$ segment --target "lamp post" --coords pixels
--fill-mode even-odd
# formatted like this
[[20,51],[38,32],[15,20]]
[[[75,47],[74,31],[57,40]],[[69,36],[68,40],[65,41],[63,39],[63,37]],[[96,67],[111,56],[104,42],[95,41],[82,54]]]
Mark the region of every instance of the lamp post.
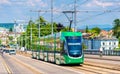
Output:
[[31,42],[31,52],[32,50],[32,25],[30,21],[31,28],[30,32],[31,36],[30,35],[31,40],[30,38]]
[[53,27],[53,0],[51,0],[51,21],[52,29],[51,27],[52,31],[51,33],[53,36],[53,30],[54,32]]

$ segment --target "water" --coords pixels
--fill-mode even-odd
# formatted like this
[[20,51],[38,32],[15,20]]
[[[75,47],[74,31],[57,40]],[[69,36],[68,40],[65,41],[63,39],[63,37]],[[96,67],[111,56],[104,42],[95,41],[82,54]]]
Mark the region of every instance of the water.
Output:
[[0,27],[4,28],[9,29],[14,27],[14,23],[0,23]]

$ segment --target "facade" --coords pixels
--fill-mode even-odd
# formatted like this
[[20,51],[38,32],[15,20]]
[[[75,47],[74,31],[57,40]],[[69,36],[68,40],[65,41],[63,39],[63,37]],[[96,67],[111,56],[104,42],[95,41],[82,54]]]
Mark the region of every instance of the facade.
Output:
[[[12,36],[13,38],[13,42],[17,42],[17,37],[19,37],[23,31],[24,33],[27,25],[24,25],[20,23],[21,24],[15,23],[0,23],[0,39],[2,43],[0,44],[7,45],[9,44],[9,37]],[[9,32],[10,29],[14,30],[12,31],[14,32]]]
[[110,38],[112,39],[108,38],[101,38],[99,39],[83,39],[84,44],[87,46],[87,49],[100,50],[100,49],[103,50],[112,50],[118,47],[118,40],[115,38]]
[[16,33],[20,33],[25,32],[25,26],[22,24],[17,24],[15,25],[14,26],[13,32],[14,31]]
[[8,43],[8,39],[7,35],[8,29],[0,27],[0,39],[2,43],[0,43],[6,45],[7,41]]

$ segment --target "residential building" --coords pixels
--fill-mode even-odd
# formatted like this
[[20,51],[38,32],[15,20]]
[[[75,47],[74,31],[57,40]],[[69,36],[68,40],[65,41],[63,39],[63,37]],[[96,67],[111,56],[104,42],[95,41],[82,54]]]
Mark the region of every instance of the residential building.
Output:
[[102,49],[103,50],[112,50],[118,47],[118,39],[114,38],[98,38],[94,39],[83,39],[83,43],[87,46],[87,49],[98,50]]

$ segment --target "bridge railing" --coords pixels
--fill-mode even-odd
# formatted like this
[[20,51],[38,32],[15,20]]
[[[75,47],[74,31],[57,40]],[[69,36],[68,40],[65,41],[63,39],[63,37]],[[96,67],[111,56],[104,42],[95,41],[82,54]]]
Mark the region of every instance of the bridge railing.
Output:
[[[110,56],[120,56],[120,50],[103,50],[102,53],[103,55]],[[98,50],[84,50],[84,54],[89,54],[96,55],[100,55],[100,51]]]

